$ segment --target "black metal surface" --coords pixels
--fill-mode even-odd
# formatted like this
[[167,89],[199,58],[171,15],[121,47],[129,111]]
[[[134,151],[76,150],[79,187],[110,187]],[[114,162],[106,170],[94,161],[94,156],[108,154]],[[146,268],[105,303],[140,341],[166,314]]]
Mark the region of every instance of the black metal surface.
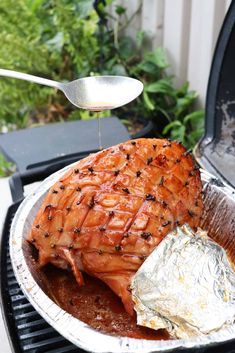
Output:
[[9,338],[13,352],[18,353],[65,353],[69,352],[74,353],[81,353],[85,351],[75,346],[64,338],[56,331],[42,318],[28,301],[20,288],[14,275],[9,254],[9,247],[8,243],[9,239],[10,226],[15,213],[20,203],[19,202],[12,205],[8,211],[4,226],[1,247],[0,261],[1,265],[0,269],[1,287],[1,303]]
[[[29,170],[46,167],[49,165],[55,164],[66,159],[70,156],[76,158],[81,152],[99,149],[98,128],[97,118],[93,120],[83,120],[71,122],[58,123],[27,129],[16,131],[6,134],[0,135],[0,149],[8,159],[14,162],[17,166],[19,172],[24,173]],[[128,140],[130,136],[126,129],[119,119],[114,117],[101,119],[101,127],[102,147],[105,148],[122,142]]]
[[235,161],[235,86],[234,82],[235,72],[235,1],[233,0],[231,4],[225,19],[219,36],[214,54],[207,91],[205,130],[205,135],[199,144],[196,150],[196,157],[200,164],[206,169],[224,180],[235,188],[235,175],[234,171]]
[[71,155],[67,156],[67,158],[60,161],[55,162],[49,165],[28,170],[22,173],[18,172],[11,176],[9,180],[10,187],[13,203],[21,201],[24,197],[24,185],[30,184],[34,182],[42,180],[58,170],[63,168],[67,165],[77,161],[80,159],[85,157],[91,153],[97,152],[97,150],[89,150],[89,151],[77,153],[76,155]]

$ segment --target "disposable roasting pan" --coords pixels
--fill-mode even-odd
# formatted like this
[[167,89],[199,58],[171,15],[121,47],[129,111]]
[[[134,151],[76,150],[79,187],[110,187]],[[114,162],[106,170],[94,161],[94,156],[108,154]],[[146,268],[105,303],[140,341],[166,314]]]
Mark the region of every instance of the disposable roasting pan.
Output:
[[[186,348],[213,345],[219,342],[224,342],[235,338],[235,325],[210,335],[198,337],[188,340],[178,340],[158,341],[119,337],[101,333],[93,329],[83,322],[74,317],[63,310],[49,298],[46,292],[45,284],[37,271],[31,271],[26,262],[27,252],[24,251],[24,240],[30,229],[44,197],[48,190],[65,172],[71,165],[46,178],[41,184],[36,191],[25,199],[19,208],[13,221],[10,237],[10,253],[14,271],[17,279],[23,291],[31,303],[44,319],[62,335],[72,342],[86,351],[103,353],[110,352],[120,353],[131,352],[139,353],[156,352],[162,352],[182,347]],[[226,186],[218,180],[205,171],[201,169],[201,175],[204,187],[205,197],[205,208],[201,222],[201,227],[208,230],[210,236],[221,245],[225,248],[231,260],[235,260],[235,224],[234,220],[235,202],[235,192],[230,186]]]

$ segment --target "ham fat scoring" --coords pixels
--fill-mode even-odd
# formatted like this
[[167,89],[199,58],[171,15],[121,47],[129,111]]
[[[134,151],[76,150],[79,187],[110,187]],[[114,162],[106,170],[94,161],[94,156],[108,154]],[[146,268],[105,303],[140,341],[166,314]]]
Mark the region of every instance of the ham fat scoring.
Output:
[[139,139],[126,142],[91,155],[75,164],[48,192],[35,219],[30,233],[26,239],[38,249],[39,255],[38,261],[41,266],[51,263],[64,269],[71,269],[79,285],[84,285],[82,271],[102,280],[121,298],[128,313],[133,314],[133,304],[131,299],[130,286],[131,279],[146,258],[168,233],[177,226],[187,223],[194,229],[198,226],[203,206],[200,173],[191,156],[180,143],[163,139]]

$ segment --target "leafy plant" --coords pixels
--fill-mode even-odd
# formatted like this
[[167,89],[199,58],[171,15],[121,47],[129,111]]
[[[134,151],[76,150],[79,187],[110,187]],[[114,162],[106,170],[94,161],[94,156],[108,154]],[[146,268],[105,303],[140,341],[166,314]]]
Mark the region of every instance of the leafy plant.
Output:
[[[148,38],[143,31],[137,31],[135,40],[126,37],[124,31],[131,23],[136,14],[141,8],[141,2],[138,10],[128,18],[126,8],[117,4],[115,14],[111,15],[107,9],[112,0],[101,1],[85,0],[1,0],[0,5],[0,67],[26,72],[59,81],[69,81],[79,77],[98,74],[125,75],[134,77],[144,82],[144,92],[138,99],[114,112],[119,117],[127,121],[130,115],[136,119],[140,116],[152,120],[155,124],[157,136],[166,136],[179,139],[190,148],[201,135],[203,128],[203,111],[195,111],[194,106],[197,96],[196,92],[191,92],[187,82],[180,88],[175,87],[173,77],[167,74],[168,63],[165,51],[161,48],[147,51]],[[63,120],[89,119],[94,117],[94,113],[78,110],[69,103],[63,95],[50,88],[41,86],[18,80],[0,78],[0,130],[8,130]],[[102,116],[108,116],[106,111]]]
[[166,125],[163,131],[163,135],[169,135],[172,139],[181,141],[184,145],[190,148],[194,146],[198,141],[202,135],[204,130],[203,126],[204,118],[204,110],[198,110],[187,115],[181,120],[175,120]]
[[7,161],[1,153],[0,154],[0,177],[8,176],[12,174],[15,170],[15,168],[13,164]]
[[[68,81],[80,77],[90,75],[91,68],[96,67],[95,62],[99,49],[97,40],[94,34],[97,28],[98,17],[92,6],[93,1],[43,0],[1,0],[0,5],[0,67],[29,73],[59,81]],[[0,78],[0,127],[11,124],[11,128],[20,128],[29,126],[33,124],[50,122],[66,118],[73,109],[63,95],[50,88],[41,86],[18,80]]]
[[[116,12],[115,16],[110,16],[102,2],[98,10],[101,21],[102,42],[104,47],[103,54],[103,63],[101,74],[108,74],[127,75],[141,80],[144,84],[144,92],[138,99],[127,105],[115,111],[115,114],[120,117],[126,122],[129,116],[135,119],[142,117],[152,120],[155,124],[156,130],[156,135],[161,136],[163,135],[180,140],[189,148],[193,147],[203,133],[203,122],[204,114],[202,110],[196,111],[194,107],[197,97],[197,93],[189,90],[189,83],[185,82],[180,88],[175,87],[174,82],[174,77],[166,73],[169,66],[166,54],[163,48],[159,48],[149,51],[146,49],[147,37],[143,31],[137,31],[135,40],[127,37],[123,34],[123,29],[130,25],[132,19],[135,14],[130,18],[126,17],[126,9],[122,6],[116,6]],[[112,25],[106,19],[111,17]]]

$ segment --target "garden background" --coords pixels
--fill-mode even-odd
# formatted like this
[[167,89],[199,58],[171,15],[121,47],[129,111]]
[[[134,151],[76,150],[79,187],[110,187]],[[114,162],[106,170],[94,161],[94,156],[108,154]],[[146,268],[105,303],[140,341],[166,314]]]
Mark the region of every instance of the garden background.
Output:
[[[89,75],[126,75],[138,78],[144,83],[144,92],[138,99],[124,107],[112,112],[121,119],[131,133],[138,128],[140,119],[151,120],[154,124],[155,136],[164,136],[182,141],[188,148],[192,148],[203,134],[205,97],[208,78],[213,52],[220,28],[231,0],[131,0],[127,1],[103,0],[22,0],[0,0],[0,67],[28,73],[64,82]],[[70,104],[63,95],[53,89],[14,79],[0,78],[0,132],[5,133],[16,129],[32,127],[54,122],[96,118],[93,113],[77,109]],[[4,176],[12,172],[14,168],[0,155],[0,175]],[[102,116],[108,116],[112,113],[107,110]]]

